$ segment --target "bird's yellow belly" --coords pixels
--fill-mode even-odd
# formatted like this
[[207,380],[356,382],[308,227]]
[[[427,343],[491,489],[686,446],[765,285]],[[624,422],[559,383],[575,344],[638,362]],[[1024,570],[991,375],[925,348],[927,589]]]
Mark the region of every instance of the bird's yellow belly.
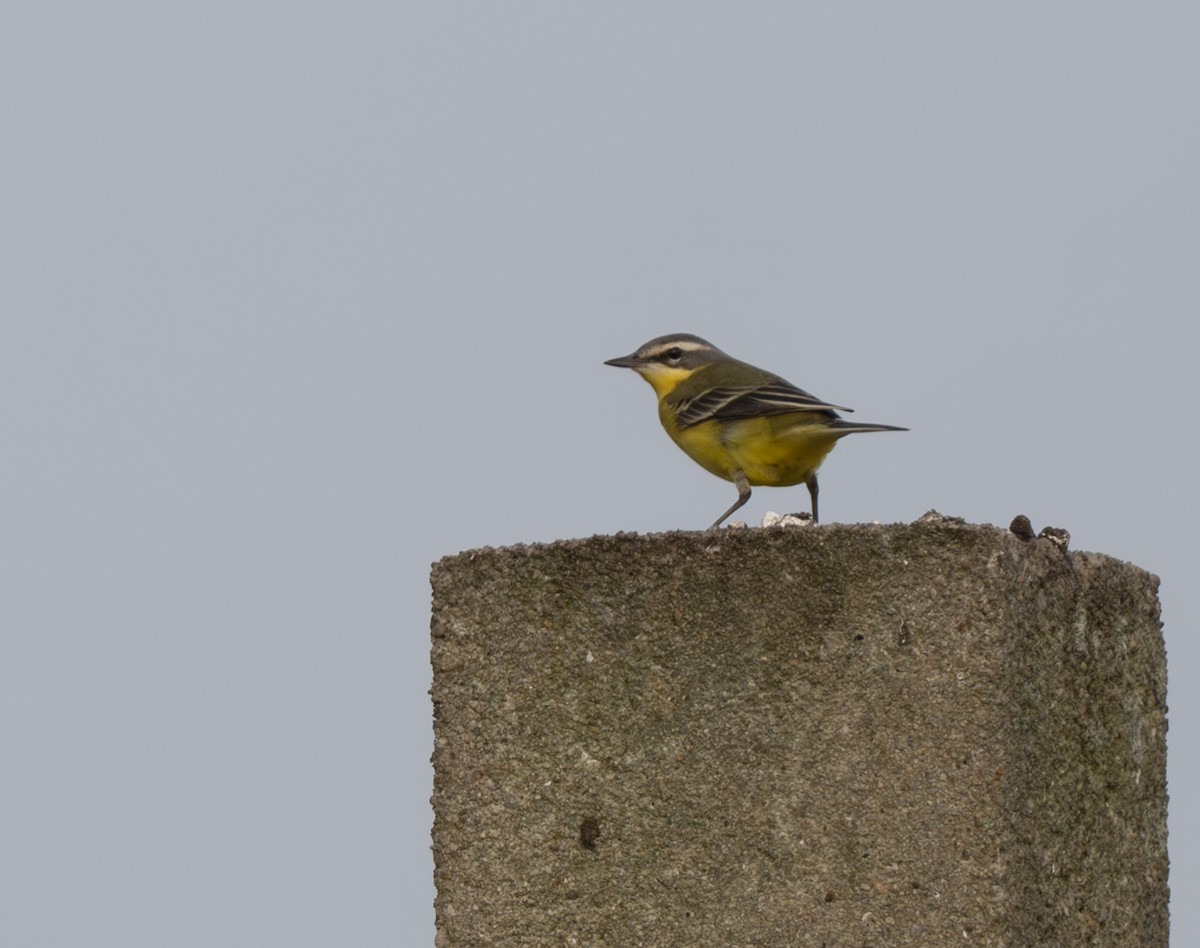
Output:
[[690,457],[711,473],[732,481],[737,470],[742,471],[752,486],[788,486],[804,482],[814,473],[836,442],[837,436],[824,425],[825,417],[812,413],[792,413],[724,422],[710,421],[679,430],[663,418],[666,431]]

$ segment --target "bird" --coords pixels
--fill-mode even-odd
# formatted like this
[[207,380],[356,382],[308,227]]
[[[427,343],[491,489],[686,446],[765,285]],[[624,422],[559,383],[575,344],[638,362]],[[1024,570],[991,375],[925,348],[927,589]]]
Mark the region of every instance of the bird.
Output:
[[696,335],[677,333],[653,338],[630,354],[604,361],[606,365],[634,370],[651,385],[657,396],[660,422],[673,441],[703,469],[736,485],[738,499],[707,529],[714,530],[750,499],[752,486],[789,486],[804,483],[810,492],[812,523],[818,522],[818,467],[840,438],[857,432],[906,431],[910,429],[889,425],[857,423],[844,420],[837,412],[853,410],[825,402],[773,373],[738,360]]

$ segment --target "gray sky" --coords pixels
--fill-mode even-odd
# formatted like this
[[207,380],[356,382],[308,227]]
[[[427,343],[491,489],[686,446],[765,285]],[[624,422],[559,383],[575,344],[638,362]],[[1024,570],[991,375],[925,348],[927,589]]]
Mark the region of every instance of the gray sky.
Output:
[[[0,16],[2,310],[6,327],[0,358],[2,620],[0,942],[25,945],[382,945],[433,941],[427,566],[461,549],[613,532],[705,527],[733,498],[733,489],[688,461],[660,431],[647,385],[600,363],[664,332],[691,331],[871,420],[913,430],[846,440],[821,469],[823,519],[910,521],[928,509],[1004,525],[1017,513],[1071,530],[1074,546],[1130,560],[1160,575],[1169,655],[1172,890],[1200,888],[1200,694],[1187,680],[1198,659],[1196,362],[1200,346],[1200,6],[1181,4],[308,3],[16,3]],[[808,506],[803,487],[755,492],[744,517]],[[1200,903],[1184,896],[1172,905],[1176,941],[1200,943]]]

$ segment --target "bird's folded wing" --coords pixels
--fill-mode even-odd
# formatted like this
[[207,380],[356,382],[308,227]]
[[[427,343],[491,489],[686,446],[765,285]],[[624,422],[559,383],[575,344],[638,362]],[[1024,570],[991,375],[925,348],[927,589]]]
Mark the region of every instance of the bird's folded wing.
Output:
[[825,403],[799,388],[786,384],[775,384],[751,387],[721,387],[707,390],[696,396],[681,400],[675,407],[676,421],[682,428],[710,420],[719,421],[796,412],[852,411],[852,409]]

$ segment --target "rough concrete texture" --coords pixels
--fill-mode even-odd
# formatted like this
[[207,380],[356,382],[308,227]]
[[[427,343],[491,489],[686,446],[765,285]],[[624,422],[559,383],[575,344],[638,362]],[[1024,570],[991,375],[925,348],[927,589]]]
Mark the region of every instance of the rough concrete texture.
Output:
[[984,526],[922,521],[911,525],[849,525],[615,537],[462,553],[434,566],[435,853],[438,945],[923,946],[1167,945],[1165,663],[1154,577],[1129,564]]

